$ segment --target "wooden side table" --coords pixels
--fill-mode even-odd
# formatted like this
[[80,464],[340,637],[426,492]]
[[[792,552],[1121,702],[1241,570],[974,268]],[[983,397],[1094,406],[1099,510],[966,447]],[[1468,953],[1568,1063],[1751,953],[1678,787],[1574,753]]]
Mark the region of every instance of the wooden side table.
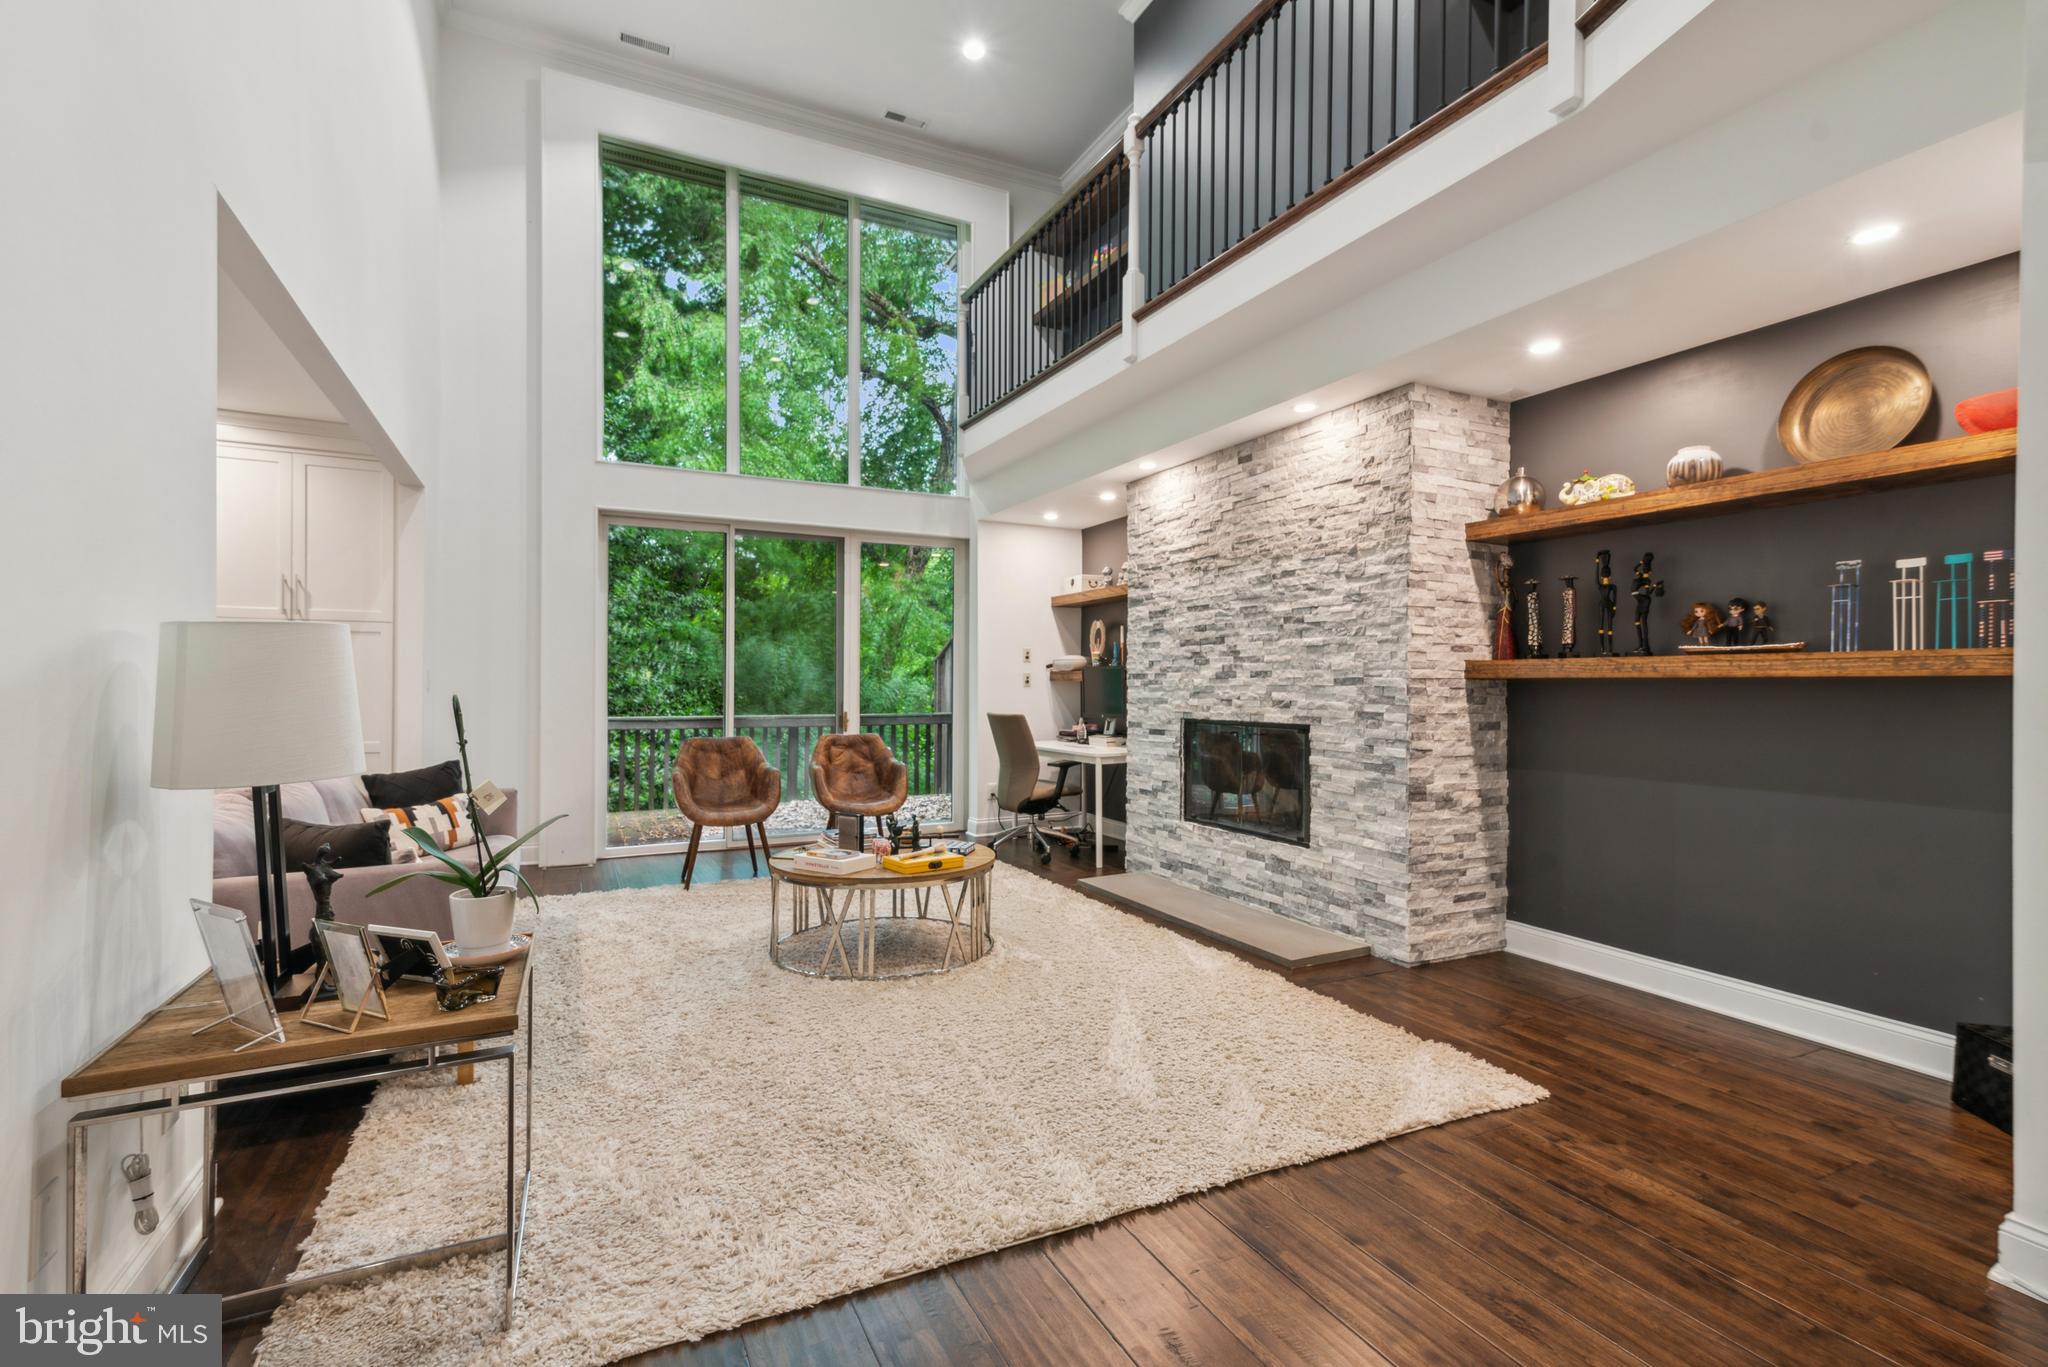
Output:
[[[527,1012],[522,1098],[518,1012],[534,977],[531,954],[507,965],[496,999],[455,1012],[439,1011],[431,985],[402,982],[386,992],[389,1020],[365,1017],[355,1033],[343,1035],[302,1023],[294,1013],[281,1013],[286,1040],[236,1050],[248,1037],[225,1029],[193,1034],[225,1009],[211,973],[202,974],[62,1083],[61,1096],[75,1100],[162,1088],[165,1097],[79,1112],[67,1124],[67,1176],[70,1216],[67,1232],[68,1288],[75,1295],[87,1290],[86,1157],[91,1129],[120,1120],[198,1110],[203,1113],[202,1239],[174,1278],[172,1290],[184,1290],[212,1248],[215,1231],[215,1107],[454,1067],[503,1061],[506,1068],[504,1231],[223,1296],[223,1321],[229,1322],[271,1312],[289,1296],[477,1252],[506,1250],[503,1325],[510,1328],[517,1289],[532,1167],[533,1012]],[[522,1099],[528,1134],[521,1163],[516,1128]],[[399,1051],[424,1051],[403,1059],[392,1056]]]

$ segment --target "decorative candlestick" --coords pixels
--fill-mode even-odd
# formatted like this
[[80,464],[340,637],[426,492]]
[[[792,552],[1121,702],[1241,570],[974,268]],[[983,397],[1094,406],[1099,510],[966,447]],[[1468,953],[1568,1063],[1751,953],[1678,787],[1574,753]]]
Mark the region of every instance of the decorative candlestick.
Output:
[[1576,634],[1575,630],[1576,602],[1575,576],[1562,576],[1562,620],[1558,658],[1571,658],[1576,656]]
[[1600,656],[1614,656],[1613,640],[1617,606],[1617,588],[1612,575],[1611,552],[1604,549],[1596,552],[1596,583],[1600,597],[1599,620],[1597,635]]
[[1494,575],[1495,587],[1498,594],[1491,657],[1498,660],[1510,660],[1516,657],[1512,617],[1512,557],[1503,552],[1496,565]]
[[1524,581],[1525,597],[1524,604],[1526,657],[1532,659],[1542,658],[1544,654],[1544,644],[1542,626],[1540,618],[1539,579],[1531,578]]

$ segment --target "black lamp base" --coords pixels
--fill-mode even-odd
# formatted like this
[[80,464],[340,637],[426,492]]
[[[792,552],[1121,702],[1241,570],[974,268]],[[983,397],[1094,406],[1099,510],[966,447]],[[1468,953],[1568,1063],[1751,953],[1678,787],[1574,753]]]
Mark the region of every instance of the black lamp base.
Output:
[[281,832],[281,798],[276,784],[251,788],[256,849],[261,965],[274,998],[284,988],[295,969]]

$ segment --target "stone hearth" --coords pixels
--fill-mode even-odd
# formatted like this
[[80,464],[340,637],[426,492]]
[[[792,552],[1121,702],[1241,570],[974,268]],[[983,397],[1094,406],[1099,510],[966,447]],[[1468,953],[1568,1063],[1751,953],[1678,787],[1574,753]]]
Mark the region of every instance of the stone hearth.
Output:
[[[1376,953],[1404,963],[1449,958],[1502,947],[1505,915],[1506,806],[1504,685],[1465,682],[1462,662],[1487,650],[1487,570],[1463,540],[1463,523],[1486,514],[1509,461],[1506,405],[1412,384],[1144,479],[1130,487],[1129,868],[1368,940]],[[1308,724],[1313,730],[1311,842],[1305,848],[1186,821],[1182,817],[1181,723],[1191,716]]]

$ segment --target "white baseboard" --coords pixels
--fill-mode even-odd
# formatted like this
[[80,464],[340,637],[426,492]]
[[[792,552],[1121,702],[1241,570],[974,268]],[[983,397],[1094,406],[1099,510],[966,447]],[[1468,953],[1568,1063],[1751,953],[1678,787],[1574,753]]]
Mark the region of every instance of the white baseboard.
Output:
[[2048,1229],[2023,1218],[2016,1213],[2008,1213],[1999,1230],[1999,1260],[1989,1274],[1994,1282],[2039,1299],[2048,1300]]
[[1942,1079],[1953,1077],[1954,1038],[1948,1034],[1511,920],[1507,925],[1507,951],[1514,953]]
[[151,1294],[163,1291],[194,1248],[200,1235],[203,1213],[199,1199],[203,1189],[203,1173],[195,1166],[186,1177],[173,1199],[159,1204],[159,1225],[136,1245],[130,1256],[95,1290],[107,1294]]

